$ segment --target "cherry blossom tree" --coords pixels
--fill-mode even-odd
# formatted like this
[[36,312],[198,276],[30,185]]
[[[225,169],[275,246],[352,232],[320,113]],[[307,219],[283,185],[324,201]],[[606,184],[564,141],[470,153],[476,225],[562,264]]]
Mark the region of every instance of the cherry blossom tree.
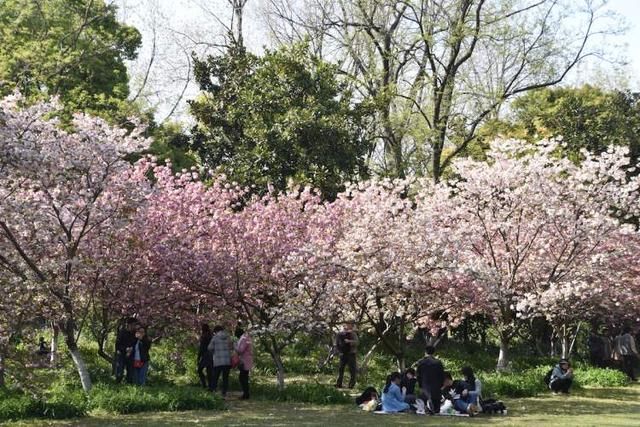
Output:
[[201,290],[219,297],[236,310],[239,320],[250,323],[255,333],[262,338],[262,345],[271,356],[277,370],[278,387],[284,387],[284,366],[282,360],[282,352],[300,332],[310,331],[323,325],[323,318],[313,314],[323,298],[327,298],[324,286],[311,278],[328,277],[315,252],[309,249],[321,247],[332,239],[335,217],[321,201],[319,195],[309,188],[291,190],[280,194],[272,191],[261,197],[256,196],[247,201],[240,211],[231,214],[231,220],[224,229],[215,229],[216,240],[210,247],[222,265],[217,277],[217,286]]
[[118,218],[131,207],[129,195],[138,193],[124,189],[133,183],[128,179],[132,167],[124,158],[129,154],[147,146],[149,142],[140,135],[140,129],[129,131],[110,127],[102,120],[77,114],[72,123],[73,131],[64,131],[50,116],[58,107],[54,101],[20,109],[22,99],[18,94],[0,101],[0,206],[0,266],[5,277],[11,277],[20,288],[33,294],[33,302],[56,323],[65,339],[66,345],[79,373],[83,388],[87,392],[91,387],[91,378],[77,345],[77,334],[89,304],[87,292],[78,274],[84,240],[106,228],[118,225]]
[[[535,293],[556,293],[568,288],[576,290],[578,285],[586,296],[594,286],[608,286],[601,280],[605,275],[599,269],[607,265],[602,260],[607,250],[606,239],[619,231],[621,226],[618,217],[622,211],[628,216],[637,200],[637,180],[628,180],[625,171],[628,160],[623,149],[612,150],[599,156],[588,156],[579,166],[556,155],[557,142],[544,141],[533,147],[519,141],[497,141],[492,144],[487,163],[461,159],[455,162],[454,170],[456,178],[438,187],[432,201],[440,216],[452,225],[451,230],[461,268],[472,273],[479,292],[486,298],[483,310],[494,319],[500,339],[499,369],[507,369],[509,343],[517,333],[518,315],[532,308]],[[567,321],[557,316],[554,326],[558,328]]]
[[340,231],[330,261],[335,267],[335,276],[330,285],[331,304],[341,317],[354,319],[377,338],[374,348],[380,345],[396,357],[399,369],[404,370],[407,338],[420,327],[437,330],[457,322],[465,311],[472,307],[473,292],[464,292],[470,285],[455,268],[454,252],[440,249],[449,247],[441,240],[447,236],[431,233],[433,217],[422,203],[429,204],[432,185],[429,181],[419,183],[423,190],[422,197],[415,197],[416,188],[411,182],[403,180],[374,180],[349,187],[331,207],[340,211]]

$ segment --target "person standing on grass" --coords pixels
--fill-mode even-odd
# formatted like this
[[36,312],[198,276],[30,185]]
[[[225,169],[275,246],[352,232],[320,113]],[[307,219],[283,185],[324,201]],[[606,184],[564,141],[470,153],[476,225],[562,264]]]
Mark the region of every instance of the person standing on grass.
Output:
[[134,383],[141,386],[146,383],[147,375],[149,366],[151,342],[146,334],[145,328],[139,327],[135,334],[136,341],[133,347],[133,350],[131,355],[132,359],[132,364],[134,371]]
[[212,392],[216,392],[220,375],[222,375],[222,385],[221,394],[225,398],[228,390],[229,374],[231,367],[231,361],[232,343],[228,334],[221,325],[213,327],[213,336],[208,346],[208,350],[212,353],[213,367],[212,379],[210,389]]
[[624,328],[621,336],[617,338],[616,342],[618,347],[617,351],[622,357],[623,370],[633,382],[637,380],[634,369],[634,367],[638,354],[634,338],[631,333],[631,328],[627,326]]
[[420,397],[425,403],[430,412],[437,414],[440,412],[440,407],[442,396],[442,388],[445,380],[443,363],[434,357],[435,347],[428,345],[425,350],[426,356],[418,363],[417,372],[418,383],[420,386],[421,393]]
[[549,383],[549,387],[552,391],[555,394],[559,393],[568,394],[573,381],[574,374],[568,360],[563,358],[559,362],[554,368],[551,374],[550,382]]
[[206,388],[210,388],[212,375],[213,364],[212,355],[208,350],[208,346],[213,336],[212,332],[208,324],[202,322],[201,327],[201,331],[197,361],[197,371],[202,387]]
[[353,322],[345,322],[342,331],[337,334],[336,339],[336,348],[340,355],[339,373],[336,385],[337,388],[342,388],[345,367],[349,368],[350,377],[349,384],[349,388],[352,389],[355,385],[356,381],[357,367],[356,359],[357,355],[357,347],[359,340],[354,328]]
[[137,321],[133,318],[128,318],[126,321],[124,326],[119,330],[115,344],[114,371],[117,383],[121,383],[126,371],[126,383],[134,383],[132,360],[131,356],[136,339],[135,334],[138,326]]
[[249,399],[250,394],[249,391],[249,373],[253,366],[253,349],[251,337],[248,332],[244,331],[241,327],[237,327],[235,333],[237,340],[238,338],[235,349],[240,361],[238,366],[239,370],[239,380],[243,393],[241,397],[244,400]]

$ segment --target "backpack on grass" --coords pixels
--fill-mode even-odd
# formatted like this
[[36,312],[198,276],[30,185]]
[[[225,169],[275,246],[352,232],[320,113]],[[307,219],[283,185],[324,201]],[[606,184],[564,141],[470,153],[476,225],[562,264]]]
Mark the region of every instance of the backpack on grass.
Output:
[[549,384],[550,384],[553,371],[553,367],[552,369],[550,369],[544,377],[543,382],[544,380],[545,385],[549,386]]
[[486,400],[482,400],[481,404],[482,412],[486,414],[499,414],[497,413],[504,414],[507,409],[502,401],[498,401],[494,399],[488,399]]

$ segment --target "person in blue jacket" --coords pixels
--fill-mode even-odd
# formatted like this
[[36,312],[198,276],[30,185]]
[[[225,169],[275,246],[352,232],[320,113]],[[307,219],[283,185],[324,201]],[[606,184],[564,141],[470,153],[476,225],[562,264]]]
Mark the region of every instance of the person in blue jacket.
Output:
[[410,408],[409,404],[405,402],[400,388],[401,380],[401,373],[395,372],[388,376],[382,395],[382,411],[389,413],[393,413],[406,411]]

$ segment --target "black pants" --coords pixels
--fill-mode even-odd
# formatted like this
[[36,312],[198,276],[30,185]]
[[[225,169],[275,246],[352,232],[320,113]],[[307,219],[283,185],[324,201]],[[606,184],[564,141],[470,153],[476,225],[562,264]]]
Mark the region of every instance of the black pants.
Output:
[[350,375],[349,388],[353,388],[355,386],[356,380],[357,367],[356,362],[356,353],[344,353],[340,355],[339,373],[338,378],[336,384],[337,387],[342,387],[345,367],[348,366]]
[[634,373],[635,358],[636,360],[635,355],[623,355],[623,366],[624,372],[628,375],[630,379],[635,381],[636,380],[635,371]]
[[248,399],[249,397],[249,371],[247,370],[240,369],[239,372],[239,381],[243,392],[242,397],[244,399]]
[[219,366],[213,367],[212,381],[211,382],[210,390],[214,392],[217,391],[217,387],[220,374],[222,374],[222,387],[221,392],[224,397],[228,390],[230,367],[231,366],[227,365],[225,366]]
[[570,378],[567,378],[563,379],[557,379],[553,381],[550,383],[550,387],[552,391],[557,392],[568,393],[570,388],[572,384],[572,379]]
[[439,414],[441,405],[442,397],[442,393],[440,387],[434,386],[435,387],[430,387],[427,385],[421,388],[421,393],[419,398],[425,402],[425,405],[428,405],[429,400],[431,403],[431,407],[434,413],[435,414]]
[[212,361],[210,357],[205,357],[200,359],[198,363],[197,371],[202,387],[207,388],[211,388],[212,376]]
[[121,383],[124,376],[127,383],[132,384],[133,382],[133,371],[134,373],[133,363],[130,357],[128,357],[125,353],[119,352],[115,354],[115,375],[117,383]]

